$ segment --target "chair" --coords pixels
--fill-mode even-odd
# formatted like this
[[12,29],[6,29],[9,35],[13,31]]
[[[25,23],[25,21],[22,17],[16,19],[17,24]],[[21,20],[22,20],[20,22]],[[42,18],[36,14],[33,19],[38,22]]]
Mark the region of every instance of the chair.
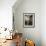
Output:
[[15,33],[15,38],[16,46],[22,46],[22,33]]
[[31,40],[26,40],[25,42],[25,46],[35,46],[35,43]]

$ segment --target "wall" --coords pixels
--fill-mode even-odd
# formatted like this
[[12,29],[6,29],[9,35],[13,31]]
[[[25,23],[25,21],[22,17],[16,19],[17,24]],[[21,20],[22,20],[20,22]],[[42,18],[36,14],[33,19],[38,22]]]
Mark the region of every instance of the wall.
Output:
[[[15,25],[15,28],[19,31],[17,32],[22,32],[23,33],[23,37],[26,39],[27,37],[27,39],[31,39],[31,40],[35,41],[36,46],[41,46],[41,37],[40,24],[40,17],[41,7],[41,3],[40,5],[41,1],[39,0],[23,0],[22,2],[18,4],[19,3],[15,3],[17,4],[17,8],[15,4],[13,7],[13,10],[15,22],[14,21]],[[23,25],[23,13],[35,13],[35,27],[33,28],[24,28]],[[18,1],[20,2],[22,0]]]
[[41,3],[41,18],[40,16],[41,20],[40,19],[41,23],[41,36],[42,40],[41,38],[42,44],[42,46],[46,46],[46,0],[42,0]]
[[12,29],[12,8],[13,4],[17,1],[15,0],[0,0],[0,27],[7,27],[8,29]]
[[[13,14],[12,14],[12,6],[14,5],[15,2],[16,2],[16,0],[0,0],[0,32],[2,32],[3,31],[3,33],[0,34],[1,37],[0,38],[5,38],[5,36],[10,35],[9,31],[6,32],[5,31],[3,31],[4,29],[3,29],[5,27],[8,28],[10,30],[12,29],[12,23],[14,22],[12,21],[12,16]],[[2,26],[3,28],[1,29]],[[9,37],[8,37],[9,38]]]

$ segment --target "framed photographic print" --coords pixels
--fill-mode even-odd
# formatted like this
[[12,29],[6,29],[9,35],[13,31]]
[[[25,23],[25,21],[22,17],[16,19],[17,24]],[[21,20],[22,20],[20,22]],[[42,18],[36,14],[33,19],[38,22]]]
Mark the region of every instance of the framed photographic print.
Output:
[[35,27],[35,13],[24,13],[23,16],[23,26],[26,27],[31,27],[31,28]]

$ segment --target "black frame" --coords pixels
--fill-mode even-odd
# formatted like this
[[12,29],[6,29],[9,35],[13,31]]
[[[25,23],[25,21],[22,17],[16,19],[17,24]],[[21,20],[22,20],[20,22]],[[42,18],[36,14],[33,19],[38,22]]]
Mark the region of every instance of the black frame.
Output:
[[[23,13],[23,27],[26,28],[34,28],[35,26],[35,13]],[[32,24],[28,25],[29,24],[25,25],[25,16],[27,16],[29,18],[31,16],[33,17],[30,19],[34,20],[31,22],[34,24],[30,25]]]

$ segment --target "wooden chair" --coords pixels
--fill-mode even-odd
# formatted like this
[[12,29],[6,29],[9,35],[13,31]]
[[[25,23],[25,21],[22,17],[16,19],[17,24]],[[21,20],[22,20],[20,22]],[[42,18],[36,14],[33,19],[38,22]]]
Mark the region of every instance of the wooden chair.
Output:
[[31,40],[26,40],[25,42],[25,46],[35,46],[35,43]]
[[15,33],[15,38],[16,46],[21,46],[22,44],[22,33]]

